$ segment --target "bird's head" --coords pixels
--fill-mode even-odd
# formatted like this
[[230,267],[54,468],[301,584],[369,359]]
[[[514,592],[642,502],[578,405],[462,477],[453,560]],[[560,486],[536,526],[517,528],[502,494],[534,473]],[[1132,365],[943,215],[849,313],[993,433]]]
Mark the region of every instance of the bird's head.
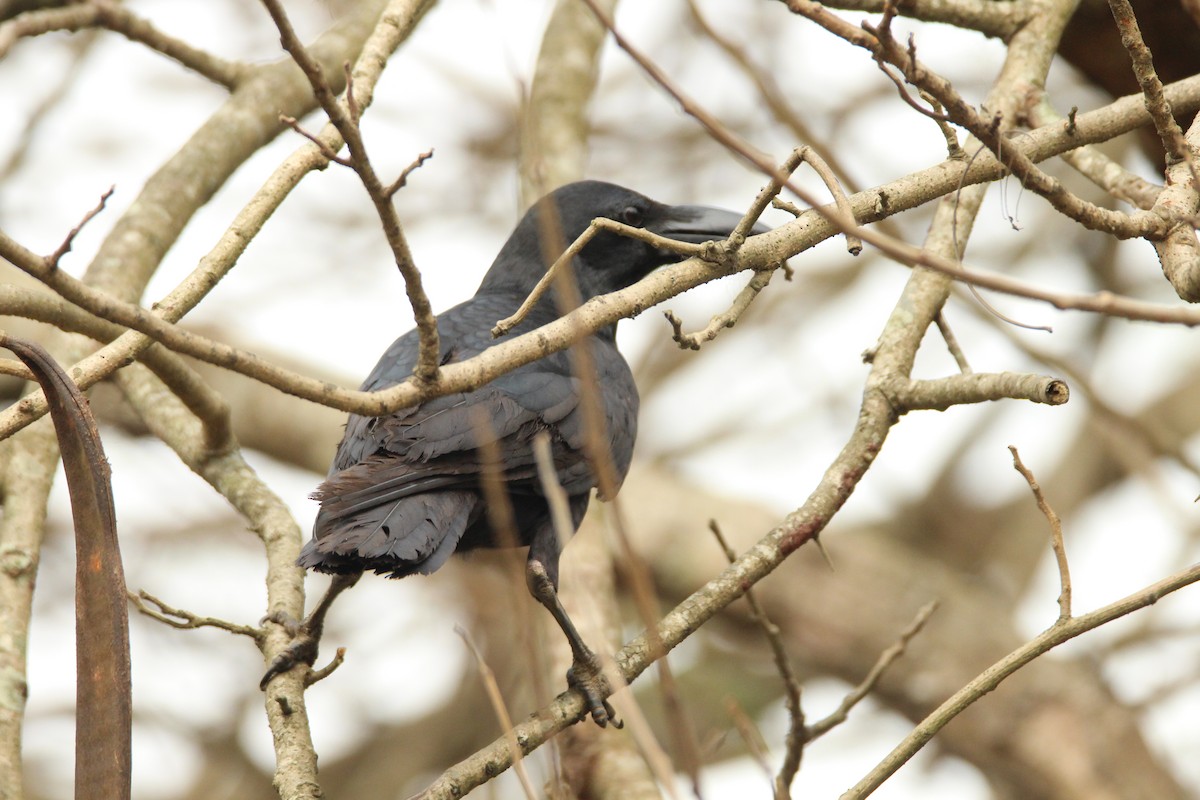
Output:
[[[602,217],[679,241],[694,243],[725,239],[733,232],[742,215],[722,209],[689,205],[664,205],[636,192],[614,184],[589,180],[564,185],[540,200],[525,214],[484,279],[484,286],[503,286],[527,293],[562,252],[586,230],[594,219]],[[629,286],[660,266],[682,260],[680,255],[637,239],[602,229],[586,244],[575,261],[577,283],[583,300]],[[751,234],[763,233],[770,229],[760,223],[753,227]]]

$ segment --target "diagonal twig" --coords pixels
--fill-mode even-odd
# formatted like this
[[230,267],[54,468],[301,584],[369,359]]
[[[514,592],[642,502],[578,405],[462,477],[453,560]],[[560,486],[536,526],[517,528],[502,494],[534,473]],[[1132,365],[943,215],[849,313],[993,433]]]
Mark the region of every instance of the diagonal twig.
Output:
[[1046,518],[1050,526],[1052,547],[1055,555],[1060,581],[1060,594],[1058,600],[1060,610],[1059,621],[1071,619],[1071,605],[1072,589],[1068,562],[1066,556],[1061,521],[1057,514],[1047,501],[1034,475],[1023,463],[1015,446],[1010,445],[1008,449],[1012,455],[1014,468],[1023,476],[1029,485],[1039,509]]

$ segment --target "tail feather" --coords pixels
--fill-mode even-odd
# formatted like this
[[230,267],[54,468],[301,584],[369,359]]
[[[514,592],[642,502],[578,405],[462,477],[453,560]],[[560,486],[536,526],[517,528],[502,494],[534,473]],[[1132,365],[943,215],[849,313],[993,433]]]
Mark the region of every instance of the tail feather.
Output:
[[406,497],[346,516],[335,516],[322,510],[314,527],[314,537],[303,548],[297,564],[324,572],[347,572],[367,569],[400,577],[418,572],[428,574],[440,567],[454,551],[470,522],[478,500],[477,493],[469,491],[437,491]]

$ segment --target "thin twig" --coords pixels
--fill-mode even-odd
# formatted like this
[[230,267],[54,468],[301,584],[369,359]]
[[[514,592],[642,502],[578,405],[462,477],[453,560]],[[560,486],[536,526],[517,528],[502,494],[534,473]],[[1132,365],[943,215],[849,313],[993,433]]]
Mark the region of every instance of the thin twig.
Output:
[[326,666],[318,669],[310,669],[306,671],[304,679],[304,685],[308,687],[328,677],[344,663],[346,652],[346,647],[338,647],[333,658]]
[[[964,157],[965,153],[958,139],[957,132],[948,121],[938,119],[937,124],[946,142],[947,157],[951,159],[959,159]],[[936,98],[923,90],[919,90],[921,97],[933,107],[939,113],[944,112],[942,105]]]
[[1026,480],[1033,494],[1038,507],[1050,525],[1051,541],[1057,564],[1060,581],[1060,594],[1058,600],[1060,622],[1071,618],[1071,606],[1072,588],[1062,529],[1061,520],[1045,498],[1041,488],[1032,472],[1024,465],[1015,446],[1009,444],[1008,448],[1012,454],[1014,467]]
[[354,79],[352,66],[348,60],[342,64],[345,86],[345,101],[347,113],[351,122],[356,125],[360,124],[362,110],[355,96],[354,89]]
[[1020,399],[1048,405],[1063,405],[1070,400],[1070,387],[1066,382],[1058,378],[1030,373],[971,373],[950,375],[933,379],[909,379],[889,388],[888,397],[898,413],[920,410],[943,410],[959,405],[1009,399]]
[[294,131],[316,145],[325,159],[353,170],[354,165],[351,159],[341,156],[325,141],[318,135],[310,132],[301,126],[296,118],[281,114],[278,119]]
[[[806,146],[800,149],[801,159],[808,163],[821,179],[830,192],[838,209],[844,215],[853,217],[853,211],[848,199],[838,179],[828,164],[818,151],[811,146]],[[847,250],[851,255],[856,256],[860,254],[863,246],[861,238],[850,232],[845,232]]]
[[0,60],[4,57],[13,44],[21,38],[29,37],[56,30],[77,31],[100,27],[113,31],[163,54],[214,82],[233,90],[253,69],[242,63],[228,61],[166,34],[122,5],[106,0],[89,0],[67,6],[34,10],[0,23]]
[[435,150],[431,148],[419,154],[407,167],[405,167],[395,181],[384,189],[385,195],[390,198],[394,196],[399,190],[407,185],[407,181],[410,175],[416,170],[423,166],[425,162],[432,158]]
[[517,310],[510,316],[498,321],[490,332],[493,338],[504,336],[523,320],[543,296],[555,280],[560,270],[576,256],[596,234],[599,230],[596,219],[593,221],[546,271]]
[[694,257],[705,257],[709,252],[705,245],[684,242],[659,235],[647,230],[631,226],[603,217],[594,219],[584,231],[572,242],[546,271],[517,310],[510,316],[498,321],[491,331],[493,338],[504,336],[524,320],[565,268],[600,231],[608,231],[639,240],[687,258]]
[[345,105],[338,103],[320,66],[297,36],[279,0],[262,0],[279,31],[281,43],[308,78],[318,101],[344,140],[353,166],[375,207],[397,266],[402,276],[418,330],[419,342],[418,358],[413,373],[419,382],[434,383],[438,376],[440,350],[436,321],[418,269],[415,264],[392,200],[370,161],[357,120],[357,114],[350,111],[351,102],[358,112],[357,101],[348,99]]
[[102,194],[97,205],[87,212],[76,226],[72,228],[58,248],[46,258],[47,267],[52,271],[57,270],[62,257],[71,250],[75,239],[86,225],[90,221],[105,209],[108,200],[116,190],[114,185]]
[[938,313],[935,321],[949,352],[950,352],[959,368],[961,373],[965,375],[972,374],[972,370],[957,339],[945,318],[944,309]]
[[[188,611],[172,607],[145,590],[140,590],[136,593],[128,592],[129,600],[139,612],[158,621],[178,629],[195,629],[203,627],[211,627],[250,637],[258,643],[265,635],[263,629],[239,624],[211,617],[200,616]],[[154,608],[147,604],[153,604]]]
[[533,449],[541,488],[550,510],[551,521],[561,546],[565,544],[574,532],[574,527],[568,497],[559,481],[551,450],[549,433],[540,430],[533,439]]
[[670,310],[665,310],[664,315],[673,327],[672,337],[681,349],[699,350],[701,345],[715,338],[721,330],[733,327],[757,296],[769,283],[775,271],[763,271],[755,273],[735,298],[727,310],[714,316],[703,329],[695,333],[684,333],[682,329],[682,320]]
[[921,608],[912,623],[900,635],[895,643],[881,653],[876,662],[861,683],[845,696],[835,711],[807,727],[806,734],[809,740],[818,738],[846,720],[850,711],[872,691],[889,667],[904,654],[909,643],[922,629],[939,605],[937,601],[932,601]]
[[[597,655],[600,659],[604,677],[613,688],[613,699],[642,755],[660,786],[671,800],[679,800],[679,793],[676,787],[676,773],[667,754],[658,741],[651,726],[618,666],[609,654],[605,652]],[[693,782],[693,787],[699,797],[698,783]],[[677,722],[673,715],[668,714],[669,722]],[[665,658],[659,661],[660,666],[666,662]]]
[[[727,696],[724,703],[726,710],[749,753],[751,759],[762,771],[768,781],[773,781],[774,776],[770,767],[768,747],[760,731],[754,721],[741,706],[733,696]],[[784,800],[777,793],[776,800]]]

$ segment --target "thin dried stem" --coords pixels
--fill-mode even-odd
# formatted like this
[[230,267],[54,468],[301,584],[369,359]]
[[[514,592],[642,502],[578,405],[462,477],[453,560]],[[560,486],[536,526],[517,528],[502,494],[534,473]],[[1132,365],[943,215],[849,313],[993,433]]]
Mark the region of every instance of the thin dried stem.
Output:
[[1060,594],[1058,598],[1060,622],[1070,619],[1072,590],[1069,567],[1065,551],[1061,520],[1045,498],[1041,488],[1032,472],[1024,465],[1015,446],[1010,445],[1008,448],[1012,454],[1014,467],[1026,480],[1034,497],[1039,509],[1046,518],[1050,528],[1052,547],[1055,555],[1060,581]]
[[551,450],[549,433],[542,431],[534,436],[533,447],[541,489],[549,507],[552,524],[561,544],[565,545],[575,531],[567,495],[559,481]]
[[579,252],[601,231],[608,231],[640,240],[659,248],[687,257],[703,257],[707,252],[704,245],[684,242],[659,235],[641,228],[637,228],[606,218],[596,218],[589,225],[563,252],[546,271],[517,310],[510,316],[498,321],[491,331],[493,338],[504,336],[524,320]]
[[[752,589],[747,589],[745,596],[751,611],[751,617],[760,627],[769,644],[776,667],[783,681],[786,707],[789,715],[789,725],[785,740],[785,755],[774,781],[775,800],[787,800],[790,796],[790,789],[801,763],[804,747],[812,739],[801,704],[801,686],[783,643],[780,629],[767,616]],[[725,539],[716,520],[709,520],[709,527],[730,563],[736,560],[737,554]]]
[[425,162],[432,158],[435,150],[431,148],[419,154],[407,167],[405,167],[401,172],[394,182],[385,188],[384,193],[389,198],[393,197],[398,191],[406,186],[410,175],[425,164]]
[[627,725],[628,729],[659,785],[672,800],[679,800],[679,794],[676,788],[675,771],[667,754],[659,743],[649,722],[629,687],[622,671],[607,652],[599,655],[605,678],[614,689],[613,699]]
[[[725,699],[725,708],[746,748],[750,757],[762,771],[765,777],[769,780],[773,779],[768,757],[768,749],[765,741],[760,731],[754,721],[731,695]],[[782,800],[776,791],[775,800]]]
[[521,750],[515,735],[511,716],[508,711],[493,671],[487,663],[467,630],[456,624],[455,631],[462,639],[474,657],[494,712],[501,727],[508,737],[513,758],[513,768],[528,800],[535,800],[538,796],[534,789],[523,760]]

